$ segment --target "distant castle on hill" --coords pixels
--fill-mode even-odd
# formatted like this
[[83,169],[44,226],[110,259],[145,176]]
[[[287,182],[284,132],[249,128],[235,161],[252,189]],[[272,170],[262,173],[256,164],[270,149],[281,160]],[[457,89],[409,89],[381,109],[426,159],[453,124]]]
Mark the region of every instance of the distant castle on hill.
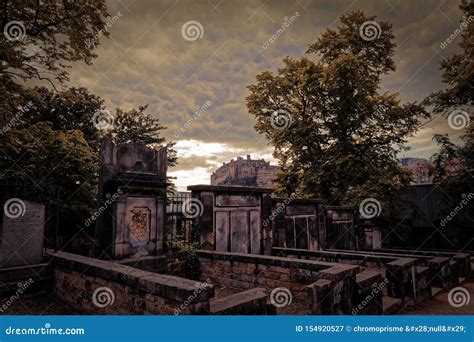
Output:
[[[224,162],[222,166],[217,169],[210,177],[211,185],[220,185],[243,186],[267,188],[273,188],[275,180],[280,167],[271,165],[263,159],[255,160],[251,159],[250,155],[247,155],[246,159],[239,157],[232,159],[227,163]],[[432,183],[433,178],[429,173],[429,168],[430,164],[428,160],[420,158],[400,158],[400,164],[411,171],[413,175],[413,179],[412,184],[427,184]]]
[[239,157],[235,160],[233,158],[230,162],[225,163],[212,174],[211,175],[211,185],[221,185],[244,186],[267,188],[273,188],[274,184],[273,183],[276,177],[279,168],[277,166],[273,166],[268,162],[263,159],[256,160],[252,160],[248,154],[246,159]]

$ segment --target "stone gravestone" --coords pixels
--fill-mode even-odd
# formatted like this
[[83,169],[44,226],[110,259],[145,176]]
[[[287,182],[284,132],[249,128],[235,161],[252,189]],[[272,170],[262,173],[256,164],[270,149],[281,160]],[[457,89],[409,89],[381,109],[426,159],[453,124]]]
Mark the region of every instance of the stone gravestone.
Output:
[[115,259],[130,257],[138,257],[158,254],[163,250],[164,238],[166,191],[167,186],[166,179],[167,154],[165,148],[158,150],[136,143],[116,145],[107,139],[102,142],[100,154],[100,172],[98,201],[99,205],[96,216],[96,238],[99,249],[95,251],[95,255],[102,258],[109,257]]
[[25,201],[17,198],[13,198],[6,201],[3,207],[3,216],[0,229],[0,267],[10,267],[32,265],[41,263],[43,259],[43,247],[45,219],[45,205],[38,203],[29,201]]

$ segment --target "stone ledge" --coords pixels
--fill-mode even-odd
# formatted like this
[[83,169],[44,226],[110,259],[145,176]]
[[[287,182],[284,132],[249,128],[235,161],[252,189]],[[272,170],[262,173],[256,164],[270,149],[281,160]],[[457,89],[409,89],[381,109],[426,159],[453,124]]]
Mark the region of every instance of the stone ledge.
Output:
[[320,258],[328,257],[329,258],[335,258],[345,260],[349,259],[359,261],[363,261],[376,262],[379,264],[387,264],[400,258],[401,257],[383,256],[378,256],[367,254],[353,254],[349,249],[347,252],[335,251],[312,251],[300,249],[287,248],[279,247],[273,247],[272,249],[274,253],[284,255],[290,255],[311,257]]
[[383,276],[381,272],[379,271],[370,270],[366,270],[356,275],[356,281],[357,285],[361,288],[371,288],[371,287],[374,283],[378,283],[382,281],[383,280]]
[[[123,284],[132,287],[138,287],[140,290],[166,298],[178,301],[185,301],[191,296],[195,296],[197,301],[204,301],[214,296],[214,289],[213,285],[178,277],[159,274],[142,270],[108,261],[90,258],[78,255],[62,252],[53,253],[49,253],[53,258],[54,265],[64,269],[78,272],[87,276],[97,277]],[[197,289],[201,289],[198,294]]]
[[219,193],[221,192],[238,193],[269,193],[273,192],[273,189],[256,187],[233,186],[206,185],[200,184],[202,185],[192,185],[187,187],[187,190],[194,191],[211,191]]
[[216,299],[212,299],[210,302],[210,312],[215,315],[238,315],[250,313],[257,311],[265,311],[267,304],[267,295],[265,289],[261,288],[256,288],[245,291],[232,295]]
[[321,278],[326,278],[333,281],[338,281],[348,276],[355,276],[360,270],[360,266],[350,265],[345,265],[336,263],[308,260],[303,260],[290,258],[271,256],[261,255],[211,251],[199,250],[195,253],[201,258],[206,258],[212,260],[218,260],[232,262],[240,262],[258,265],[284,267],[282,268],[296,269],[300,270],[302,269],[317,272],[320,274]]
[[415,265],[417,261],[416,259],[412,258],[401,258],[387,264],[390,267],[398,268],[396,267],[408,268]]

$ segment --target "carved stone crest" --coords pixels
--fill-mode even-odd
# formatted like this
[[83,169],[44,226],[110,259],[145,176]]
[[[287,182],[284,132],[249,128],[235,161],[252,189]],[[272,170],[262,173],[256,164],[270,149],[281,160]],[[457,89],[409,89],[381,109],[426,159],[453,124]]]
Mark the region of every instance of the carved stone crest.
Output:
[[139,208],[135,207],[131,212],[132,213],[130,227],[129,227],[132,240],[138,241],[149,240],[149,233],[150,211],[148,208]]

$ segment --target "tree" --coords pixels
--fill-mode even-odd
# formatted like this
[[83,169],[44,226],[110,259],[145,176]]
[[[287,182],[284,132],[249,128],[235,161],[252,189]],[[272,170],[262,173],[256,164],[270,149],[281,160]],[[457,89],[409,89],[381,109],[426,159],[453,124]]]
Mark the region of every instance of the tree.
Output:
[[90,1],[37,1],[29,0],[20,2],[16,1],[2,0],[0,15],[0,26],[4,33],[1,37],[2,44],[0,50],[0,76],[27,81],[33,79],[46,80],[54,84],[54,80],[61,83],[68,80],[67,63],[83,60],[87,64],[92,64],[92,59],[96,57],[92,50],[100,44],[98,40],[93,38],[102,29],[104,37],[110,35],[105,28],[104,19],[108,14],[104,0]]
[[248,109],[256,118],[256,130],[266,136],[275,149],[274,154],[280,163],[279,191],[290,193],[297,192],[308,197],[324,198],[329,204],[359,204],[363,198],[372,197],[380,201],[386,213],[397,208],[399,190],[410,183],[410,174],[399,166],[396,154],[405,148],[406,138],[416,132],[422,118],[429,117],[424,108],[416,103],[401,104],[397,94],[379,92],[381,77],[396,69],[393,61],[394,47],[391,24],[384,22],[375,22],[375,18],[358,11],[341,16],[341,25],[335,31],[327,29],[309,48],[307,53],[317,55],[316,61],[306,58],[297,59],[285,58],[283,67],[275,74],[268,71],[257,76],[257,82],[249,87],[250,94],[247,98]]
[[[472,62],[474,55],[474,22],[466,20],[474,16],[474,3],[462,0],[460,8],[464,13],[461,23],[467,25],[462,32],[459,45],[462,51],[442,61],[440,67],[443,71],[442,78],[443,83],[447,84],[447,88],[433,93],[425,99],[425,103],[432,106],[434,112],[449,117],[458,114],[470,115],[463,108],[471,108],[474,102],[474,91],[472,85],[474,81],[474,66]],[[461,137],[465,146],[458,146],[450,141],[448,134],[436,134],[433,138],[440,147],[440,151],[432,156],[435,166],[432,171],[436,181],[447,183],[449,188],[463,188],[462,184],[454,185],[455,183],[472,184],[474,176],[474,157],[472,153],[474,146],[474,121],[470,120],[464,120],[466,131]],[[456,163],[457,167],[452,163]]]
[[[4,154],[0,162],[1,180],[8,183],[16,183],[22,181],[32,187],[31,193],[33,198],[44,203],[54,203],[52,209],[58,204],[61,211],[69,216],[70,222],[74,218],[78,220],[82,217],[89,215],[95,199],[93,195],[95,190],[96,164],[96,157],[95,152],[89,145],[81,131],[77,129],[54,131],[51,122],[40,122],[17,129],[5,131],[8,143],[2,147]],[[61,203],[56,203],[58,189],[60,195]]]
[[110,120],[110,130],[104,129],[104,136],[109,137],[117,144],[135,142],[139,142],[158,149],[164,146],[168,147],[168,166],[172,166],[176,165],[177,161],[176,151],[173,149],[174,143],[166,143],[166,139],[159,134],[167,128],[162,126],[159,119],[152,117],[151,114],[146,112],[148,106],[146,105],[126,112],[118,107],[113,115],[108,112],[102,113],[109,116],[102,119]]
[[440,68],[443,72],[442,76],[442,80],[448,87],[432,94],[425,100],[427,105],[433,105],[433,110],[437,113],[442,113],[449,109],[458,108],[462,106],[472,106],[474,102],[474,67],[473,61],[474,57],[474,44],[472,40],[474,36],[474,23],[472,19],[474,16],[474,5],[473,1],[463,0],[459,7],[463,12],[463,16],[460,27],[464,27],[460,36],[460,41],[459,45],[461,49],[460,53],[456,53],[441,62]]
[[[59,189],[62,227],[68,227],[60,233],[66,236],[71,236],[84,226],[85,219],[91,216],[95,208],[98,174],[98,157],[101,139],[109,134],[116,143],[141,142],[158,148],[166,144],[165,139],[160,136],[164,127],[146,111],[146,106],[126,112],[118,108],[113,116],[104,109],[104,100],[90,93],[84,88],[70,88],[59,92],[43,87],[29,88],[22,98],[26,102],[17,113],[16,118],[11,124],[3,127],[0,136],[0,183],[24,182],[31,185],[35,189],[31,192],[35,198],[45,203],[56,203],[57,190]],[[97,123],[107,112],[114,118],[111,131],[105,130]],[[171,144],[168,144],[170,165],[176,164],[176,155]]]
[[[462,145],[457,145],[451,141],[448,134],[435,134],[433,140],[440,146],[440,150],[432,156],[434,165],[431,171],[446,200],[444,211],[439,214],[438,228],[442,221],[453,209],[458,207],[474,189],[474,122],[472,115],[468,113],[472,108],[474,101],[474,65],[472,61],[474,57],[474,22],[468,19],[474,17],[474,3],[464,0],[459,4],[463,14],[460,27],[464,27],[459,41],[460,52],[454,54],[441,62],[440,68],[443,72],[442,80],[446,85],[446,89],[435,92],[425,99],[426,104],[432,106],[434,113],[446,116],[452,123],[457,115],[462,125],[454,128],[465,128],[465,132],[461,135]],[[470,200],[460,213],[456,215],[443,226],[449,228],[444,231],[452,243],[464,248],[474,248],[474,236],[472,232],[472,218],[470,214],[474,209],[474,203]]]

